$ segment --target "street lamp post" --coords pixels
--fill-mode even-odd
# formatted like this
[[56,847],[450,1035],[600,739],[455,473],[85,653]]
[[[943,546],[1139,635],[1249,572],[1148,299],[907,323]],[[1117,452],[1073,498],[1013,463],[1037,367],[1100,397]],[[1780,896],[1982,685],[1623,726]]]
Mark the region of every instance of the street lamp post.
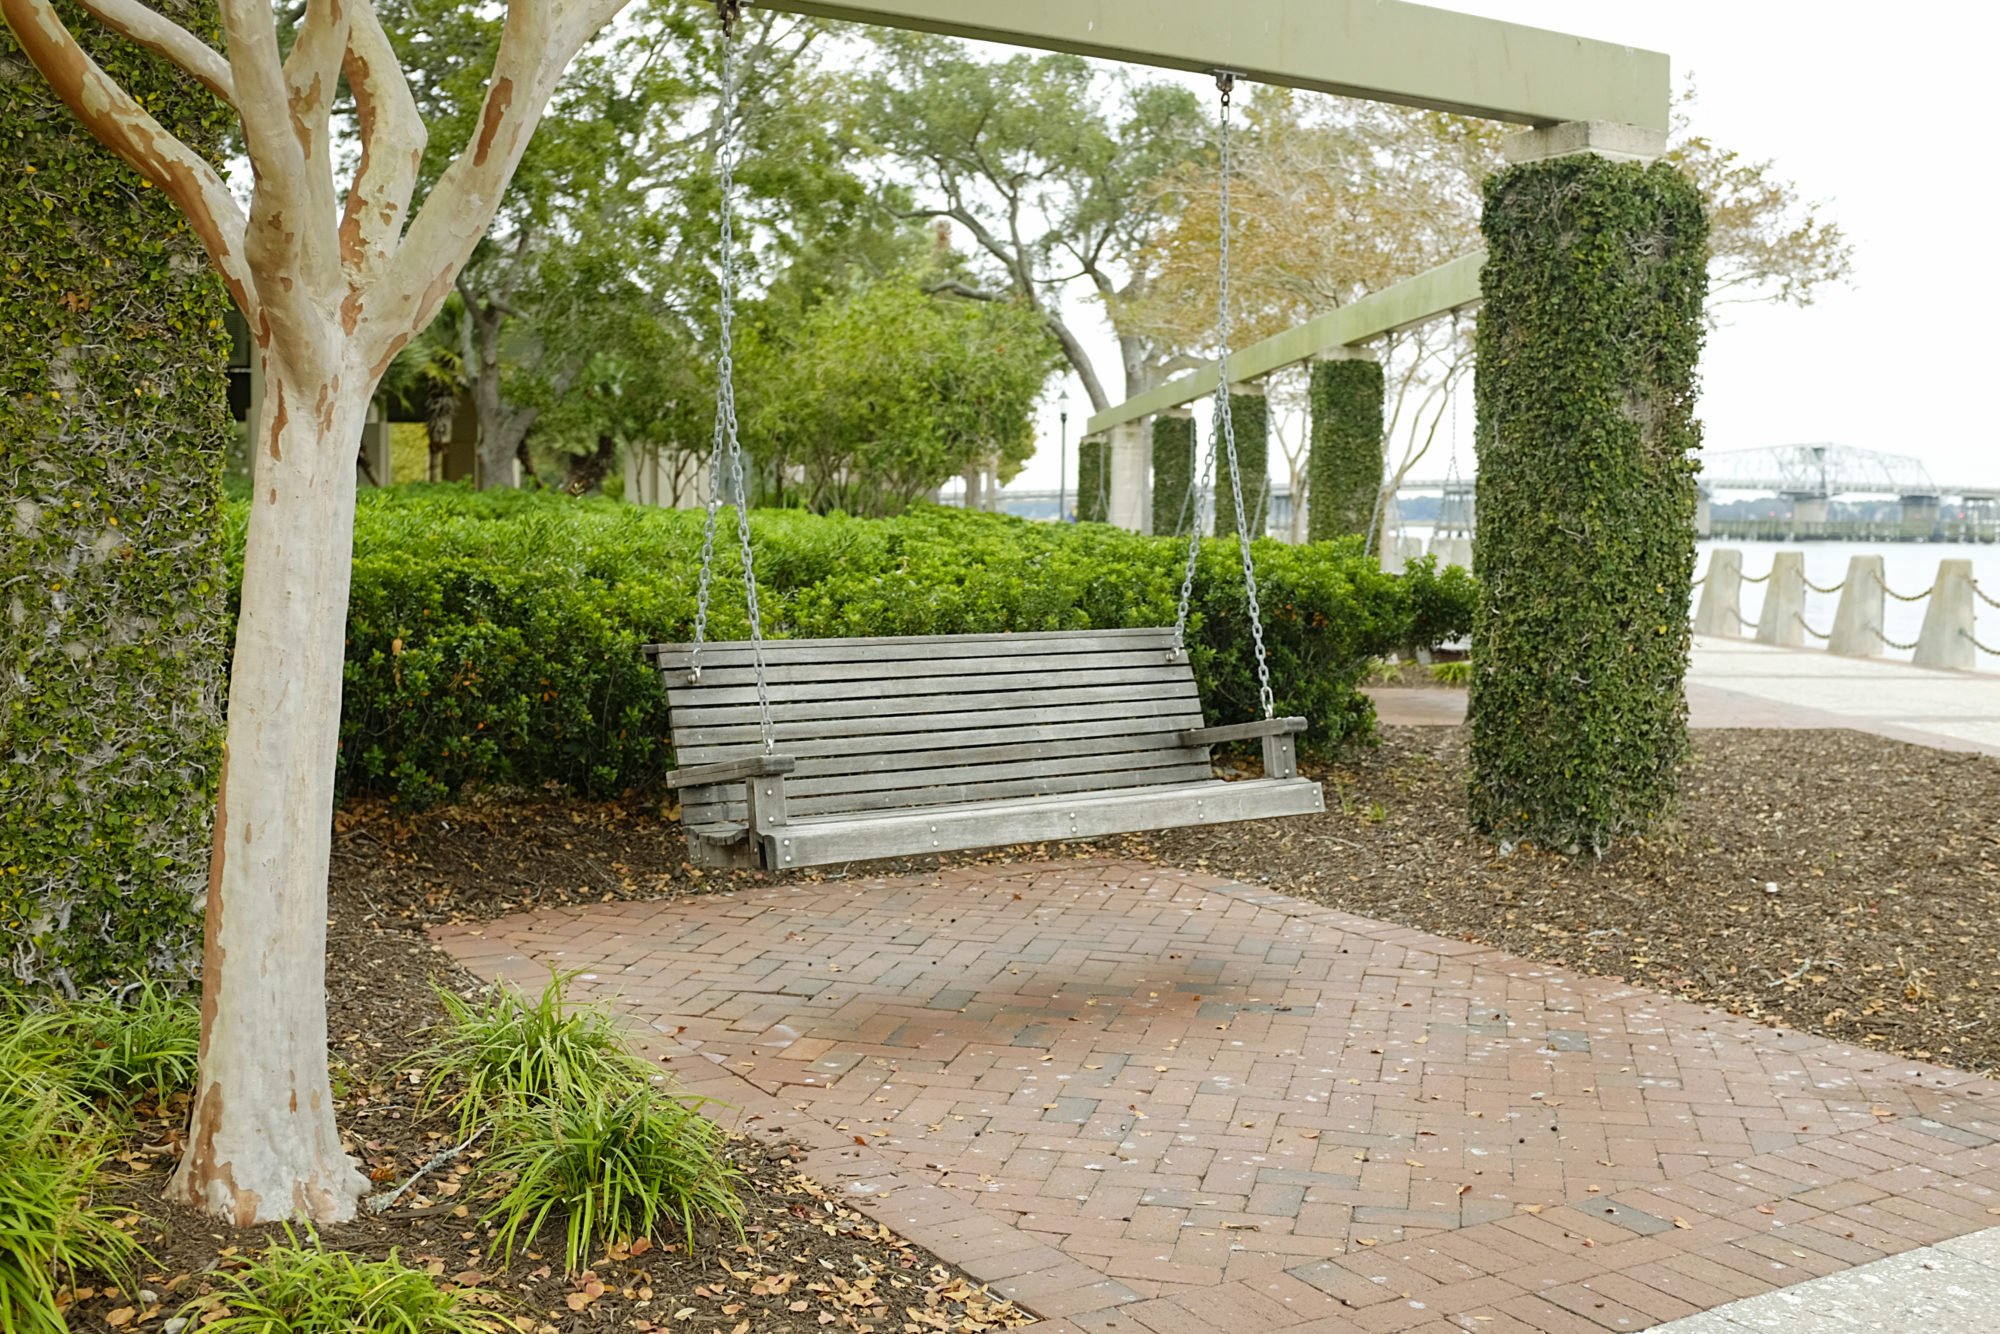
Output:
[[1060,391],[1058,400],[1060,425],[1059,436],[1059,487],[1057,520],[1059,524],[1066,520],[1066,434],[1069,396],[1066,386]]

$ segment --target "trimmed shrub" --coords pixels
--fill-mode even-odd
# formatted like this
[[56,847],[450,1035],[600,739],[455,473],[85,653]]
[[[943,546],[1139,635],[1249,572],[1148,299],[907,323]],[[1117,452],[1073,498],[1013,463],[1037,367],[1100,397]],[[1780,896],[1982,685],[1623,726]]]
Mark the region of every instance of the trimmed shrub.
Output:
[[[359,502],[338,783],[342,794],[385,794],[411,806],[439,802],[469,783],[556,788],[601,796],[652,788],[671,766],[664,693],[638,646],[691,638],[702,514],[512,490],[477,494],[455,486],[420,484],[364,494]],[[883,521],[763,510],[753,515],[765,632],[779,638],[1043,631],[1172,624],[1185,555],[1183,544],[1095,525],[1055,525],[928,505]],[[1421,622],[1428,643],[1465,634],[1471,609],[1466,589],[1426,568],[1399,579],[1383,575],[1354,542],[1294,546],[1268,541],[1256,545],[1273,682],[1281,711],[1310,719],[1306,745],[1324,750],[1368,734],[1373,712],[1356,687],[1370,659],[1407,647]],[[1194,590],[1190,653],[1211,722],[1236,722],[1256,716],[1257,690],[1241,575],[1233,539],[1204,543]],[[719,543],[710,634],[720,640],[748,635],[734,542]]]
[[1669,163],[1646,167],[1581,155],[1511,168],[1488,179],[1482,228],[1488,244],[1478,328],[1478,522],[1474,554],[1480,597],[1472,639],[1470,813],[1475,827],[1500,838],[1564,849],[1601,849],[1619,837],[1651,826],[1672,811],[1687,745],[1684,682],[1690,644],[1689,604],[1695,549],[1696,362],[1702,346],[1708,228],[1698,190]]
[[[9,498],[0,558],[0,930],[15,978],[75,992],[96,982],[191,974],[201,955],[201,921],[192,906],[206,887],[224,669],[221,462],[233,426],[227,409],[228,298],[176,208],[82,129],[0,23],[0,231],[8,238],[0,275],[0,492]],[[172,65],[63,3],[56,6],[92,58],[173,134],[220,163],[228,108]],[[170,15],[203,39],[220,44],[214,0],[184,0]]]
[[1196,429],[1193,416],[1162,415],[1153,420],[1152,533],[1156,536],[1185,536],[1189,526],[1197,521],[1191,496],[1198,478]]
[[1368,534],[1383,479],[1384,372],[1378,361],[1356,360],[1321,361],[1312,365],[1309,391],[1308,536],[1313,542]]
[[[1259,539],[1266,533],[1269,489],[1268,462],[1269,402],[1264,394],[1231,394],[1229,401],[1235,436],[1237,465],[1240,476],[1245,519],[1250,534]],[[1232,537],[1237,531],[1236,514],[1228,476],[1227,450],[1218,455],[1216,469],[1215,536]],[[1218,438],[1216,448],[1224,448]]]
[[1107,438],[1099,436],[1082,438],[1078,446],[1078,481],[1076,493],[1075,511],[1078,522],[1091,523],[1108,522],[1109,508],[1109,469],[1110,445]]

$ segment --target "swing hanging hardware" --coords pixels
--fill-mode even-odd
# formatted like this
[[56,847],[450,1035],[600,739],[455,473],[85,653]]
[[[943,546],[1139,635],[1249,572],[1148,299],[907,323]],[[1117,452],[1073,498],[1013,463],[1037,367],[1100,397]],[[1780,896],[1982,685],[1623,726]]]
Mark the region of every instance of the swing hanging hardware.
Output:
[[733,35],[734,26],[741,19],[741,12],[748,0],[715,0],[716,11],[723,28],[725,36]]
[[1217,68],[1211,71],[1222,100],[1224,108],[1230,105],[1235,83],[1240,76],[1238,72],[1222,68]]

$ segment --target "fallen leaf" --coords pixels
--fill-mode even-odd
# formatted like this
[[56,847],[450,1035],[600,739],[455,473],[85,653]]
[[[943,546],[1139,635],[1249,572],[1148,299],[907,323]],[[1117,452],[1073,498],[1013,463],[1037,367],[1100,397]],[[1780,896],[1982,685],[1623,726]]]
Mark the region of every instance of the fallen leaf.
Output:
[[119,1307],[107,1313],[104,1318],[106,1324],[114,1328],[122,1328],[133,1320],[137,1311],[131,1307]]
[[1691,1229],[1692,1225],[1682,1217],[1674,1216],[1671,1221],[1676,1228],[1683,1229]]

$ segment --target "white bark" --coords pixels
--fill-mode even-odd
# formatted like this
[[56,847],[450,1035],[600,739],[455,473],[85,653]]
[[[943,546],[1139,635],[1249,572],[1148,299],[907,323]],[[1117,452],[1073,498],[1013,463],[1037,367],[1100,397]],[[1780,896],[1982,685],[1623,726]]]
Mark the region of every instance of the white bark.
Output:
[[205,934],[202,1057],[187,1150],[166,1194],[242,1226],[299,1216],[325,1221],[349,1218],[368,1181],[340,1148],[326,1063],[325,936],[329,841],[355,502],[353,449],[368,403],[324,385],[289,383],[282,375],[268,378],[264,412],[253,440],[255,488],[247,532],[244,580],[232,667],[222,791],[218,803]]

